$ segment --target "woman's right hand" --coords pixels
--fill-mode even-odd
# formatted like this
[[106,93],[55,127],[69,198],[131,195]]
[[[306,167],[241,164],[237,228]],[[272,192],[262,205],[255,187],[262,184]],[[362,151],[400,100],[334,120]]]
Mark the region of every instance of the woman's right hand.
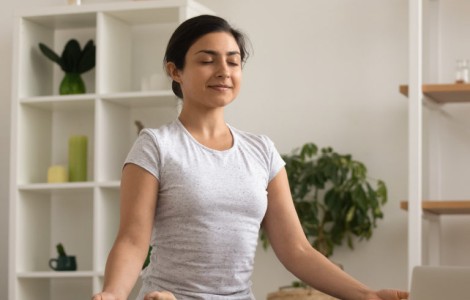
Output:
[[175,296],[170,292],[166,291],[159,292],[157,291],[153,291],[155,292],[151,292],[145,295],[144,300],[177,300]]

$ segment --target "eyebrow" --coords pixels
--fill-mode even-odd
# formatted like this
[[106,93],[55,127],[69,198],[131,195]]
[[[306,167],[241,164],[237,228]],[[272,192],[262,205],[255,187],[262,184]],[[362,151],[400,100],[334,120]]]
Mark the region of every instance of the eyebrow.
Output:
[[[203,53],[211,55],[216,56],[220,55],[220,53],[216,51],[212,50],[201,50],[196,53],[196,54]],[[227,54],[227,56],[241,55],[239,51],[229,51],[225,53]]]

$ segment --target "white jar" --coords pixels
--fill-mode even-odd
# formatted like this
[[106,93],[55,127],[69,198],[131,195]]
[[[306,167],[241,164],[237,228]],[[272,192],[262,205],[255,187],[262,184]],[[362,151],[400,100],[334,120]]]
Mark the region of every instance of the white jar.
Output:
[[458,61],[457,59],[456,72],[456,78],[455,82],[458,83],[468,83],[469,81],[469,63],[467,59],[459,59]]

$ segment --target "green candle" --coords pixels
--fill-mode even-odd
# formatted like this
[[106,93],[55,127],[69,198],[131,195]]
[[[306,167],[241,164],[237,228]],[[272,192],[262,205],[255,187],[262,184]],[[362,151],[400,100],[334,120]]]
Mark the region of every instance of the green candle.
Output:
[[74,182],[87,180],[87,136],[71,136],[69,140],[69,181]]

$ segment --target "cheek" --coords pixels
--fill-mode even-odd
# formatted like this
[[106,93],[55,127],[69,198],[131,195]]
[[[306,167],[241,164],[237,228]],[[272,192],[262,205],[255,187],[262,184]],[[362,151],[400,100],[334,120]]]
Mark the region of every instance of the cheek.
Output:
[[237,71],[232,74],[232,80],[238,87],[241,84],[242,80],[242,74],[241,70],[239,71]]
[[205,77],[203,73],[200,73],[196,74],[191,74],[190,76],[186,76],[184,80],[185,85],[189,88],[189,87],[194,88],[201,87],[199,86],[204,86]]
[[239,76],[235,82],[233,82],[234,89],[233,91],[235,96],[237,96],[239,93],[241,89],[242,78],[240,75],[240,78]]

